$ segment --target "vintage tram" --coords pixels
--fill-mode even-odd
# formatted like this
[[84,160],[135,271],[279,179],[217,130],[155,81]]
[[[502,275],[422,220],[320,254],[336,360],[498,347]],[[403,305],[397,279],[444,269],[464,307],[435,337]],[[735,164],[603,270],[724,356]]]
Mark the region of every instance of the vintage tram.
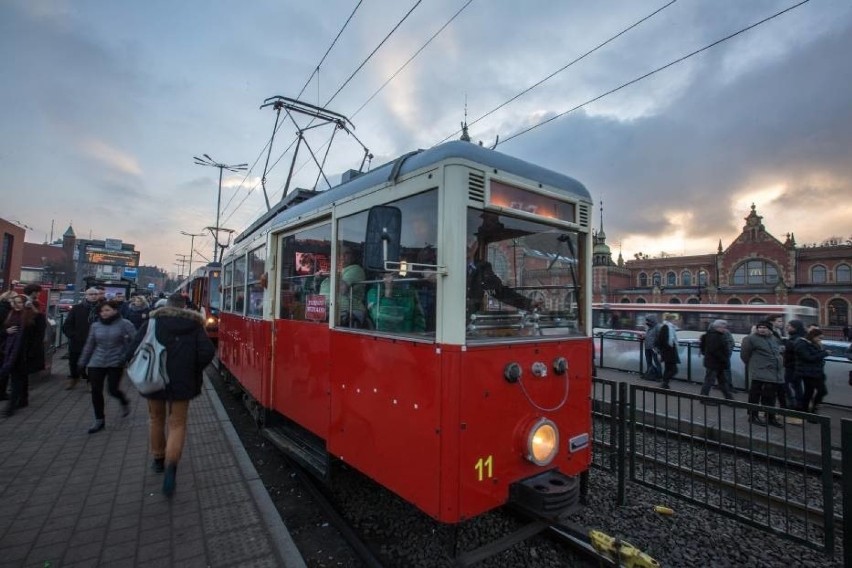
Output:
[[468,142],[454,141],[401,157],[323,192],[297,191],[241,234],[223,259],[219,349],[221,372],[238,382],[268,438],[319,473],[327,473],[330,459],[341,459],[441,522],[456,523],[508,503],[552,519],[578,504],[581,475],[588,470],[591,456],[591,296],[590,193],[573,178]]
[[194,308],[199,310],[205,321],[205,330],[207,334],[215,343],[218,339],[220,304],[220,298],[221,264],[213,262],[201,267],[196,270],[187,278],[181,282],[175,291],[186,296]]

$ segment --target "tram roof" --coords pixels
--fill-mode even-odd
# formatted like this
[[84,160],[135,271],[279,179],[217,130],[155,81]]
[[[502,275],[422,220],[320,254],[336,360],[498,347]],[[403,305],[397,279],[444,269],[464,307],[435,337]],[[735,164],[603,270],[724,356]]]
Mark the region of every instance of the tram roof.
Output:
[[591,202],[591,196],[583,184],[568,176],[514,157],[466,141],[451,141],[426,150],[420,150],[403,155],[355,178],[331,188],[295,205],[289,205],[284,198],[269,211],[258,219],[235,239],[235,244],[247,238],[267,223],[299,216],[336,201],[358,193],[370,187],[393,181],[400,176],[438,163],[448,159],[464,159],[492,168],[541,183],[582,201]]

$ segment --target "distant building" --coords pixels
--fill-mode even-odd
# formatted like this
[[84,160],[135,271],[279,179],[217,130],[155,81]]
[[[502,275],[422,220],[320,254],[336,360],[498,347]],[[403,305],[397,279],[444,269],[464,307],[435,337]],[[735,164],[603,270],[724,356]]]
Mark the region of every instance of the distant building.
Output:
[[0,217],[0,291],[6,291],[12,282],[21,280],[21,267],[23,256],[23,250],[25,235],[25,229]]
[[761,217],[753,204],[741,234],[725,249],[720,241],[716,252],[704,255],[651,258],[642,257],[624,262],[620,254],[617,262],[613,261],[603,228],[603,219],[601,214],[601,228],[593,237],[593,301],[615,303],[673,303],[796,304],[818,308],[820,324],[829,337],[837,337],[852,318],[852,242],[842,242],[806,247],[797,247],[793,233],[787,234],[783,243],[765,230]]

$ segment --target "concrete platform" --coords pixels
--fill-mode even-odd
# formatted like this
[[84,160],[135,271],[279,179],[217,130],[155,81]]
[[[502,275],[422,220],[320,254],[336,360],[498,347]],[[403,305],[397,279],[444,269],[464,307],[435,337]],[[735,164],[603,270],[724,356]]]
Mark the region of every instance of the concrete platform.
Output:
[[215,392],[209,384],[190,406],[187,442],[178,470],[176,492],[170,500],[161,494],[162,475],[151,472],[148,450],[148,422],[146,402],[125,379],[121,387],[131,399],[131,415],[122,419],[118,401],[106,396],[106,430],[91,435],[86,432],[93,419],[90,397],[82,383],[74,390],[64,391],[67,361],[56,354],[52,375],[30,379],[30,405],[9,418],[0,418],[0,567],[144,566],[219,567],[301,567],[306,566],[240,442]]

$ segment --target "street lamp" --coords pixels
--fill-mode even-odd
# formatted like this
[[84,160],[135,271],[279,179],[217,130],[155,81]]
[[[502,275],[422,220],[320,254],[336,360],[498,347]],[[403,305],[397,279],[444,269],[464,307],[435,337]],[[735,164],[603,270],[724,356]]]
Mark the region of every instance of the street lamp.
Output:
[[194,248],[194,237],[200,237],[205,235],[205,233],[196,234],[183,231],[179,231],[183,235],[191,237],[191,245],[189,259],[189,274],[192,275],[192,268]]
[[219,224],[220,220],[221,194],[223,172],[224,168],[231,172],[237,173],[241,171],[246,171],[248,167],[247,163],[232,165],[216,162],[208,154],[203,154],[203,159],[194,155],[195,164],[202,166],[215,167],[220,170],[219,179],[216,218],[216,223],[215,227],[217,231],[215,234],[216,243],[214,245],[214,262],[217,262],[218,236]]

